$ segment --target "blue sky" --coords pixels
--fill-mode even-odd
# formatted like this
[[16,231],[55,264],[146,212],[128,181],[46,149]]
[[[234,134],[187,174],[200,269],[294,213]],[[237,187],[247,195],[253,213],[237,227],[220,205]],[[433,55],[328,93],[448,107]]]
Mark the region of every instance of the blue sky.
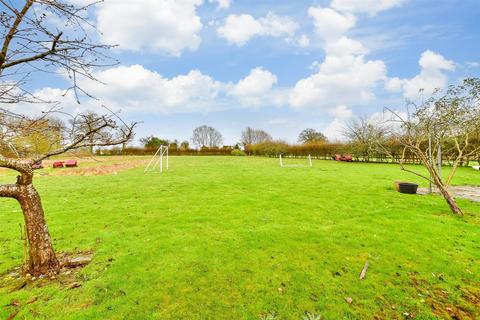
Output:
[[[241,130],[247,126],[266,130],[275,138],[295,142],[301,129],[310,127],[326,133],[332,140],[341,138],[342,125],[357,115],[378,117],[384,106],[401,109],[406,99],[419,99],[418,90],[424,88],[426,93],[469,76],[478,76],[480,72],[480,1],[476,0],[333,0],[329,1],[169,0],[107,0],[93,9],[91,15],[101,33],[99,41],[120,45],[110,53],[119,61],[119,65],[103,70],[97,70],[97,75],[106,85],[85,82],[84,86],[104,103],[117,110],[128,120],[144,122],[139,127],[137,137],[152,135],[170,139],[189,140],[192,130],[197,126],[205,124],[215,127],[224,135],[226,145],[239,142]],[[97,103],[84,99],[81,106],[76,106],[69,97],[60,98],[59,92],[68,87],[63,78],[59,76],[51,79],[37,79],[31,84],[40,95],[61,99],[66,108],[79,110],[94,109]]]

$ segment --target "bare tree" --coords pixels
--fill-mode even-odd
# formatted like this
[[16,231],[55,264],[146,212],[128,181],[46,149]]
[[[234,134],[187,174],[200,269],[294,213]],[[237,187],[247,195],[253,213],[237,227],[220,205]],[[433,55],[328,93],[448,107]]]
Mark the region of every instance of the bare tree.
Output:
[[[27,135],[16,135],[13,140],[7,137],[6,125],[2,126],[3,133],[1,137],[0,145],[2,146],[0,154],[7,154],[14,156],[23,157],[37,155],[52,149],[52,145],[60,146],[63,138],[60,128],[63,124],[62,120],[54,118],[46,119],[30,124],[30,129]],[[0,123],[4,124],[8,123],[8,127],[21,127],[21,120],[3,115],[1,116]],[[12,149],[13,145],[15,145],[15,149]]]
[[180,148],[183,150],[188,150],[189,148],[189,142],[185,140],[186,141],[182,141],[180,144]]
[[[5,105],[23,103],[53,103],[53,101],[45,101],[29,92],[28,83],[33,73],[42,72],[46,74],[59,72],[68,75],[71,81],[71,86],[68,90],[73,90],[78,100],[80,95],[88,95],[77,83],[79,77],[95,80],[92,72],[95,67],[111,65],[116,62],[108,58],[104,52],[111,47],[92,42],[85,27],[89,25],[88,12],[89,5],[79,6],[68,0],[35,0],[13,1],[0,0],[0,32],[3,38],[0,51],[0,103]],[[0,149],[0,167],[6,168],[19,172],[15,184],[0,185],[0,197],[14,198],[18,201],[22,209],[26,226],[29,251],[29,258],[25,271],[37,276],[58,272],[59,263],[54,252],[40,197],[33,184],[34,173],[32,167],[33,163],[76,149],[120,144],[131,139],[136,124],[126,124],[112,112],[102,115],[89,116],[89,126],[79,125],[87,119],[85,115],[69,116],[71,121],[56,123],[54,117],[68,117],[59,107],[50,105],[46,111],[37,116],[20,114],[5,108],[0,108],[0,132],[2,144],[9,147]],[[48,139],[53,136],[46,133],[50,130],[57,130],[62,139],[53,139],[46,149],[39,154],[34,154],[30,162],[16,151],[23,138],[39,134]],[[15,152],[4,152],[9,149]]]
[[383,143],[388,134],[388,130],[384,123],[365,117],[361,117],[357,119],[353,119],[346,124],[343,134],[349,141],[351,146],[354,150],[355,154],[360,154],[364,157],[365,161],[369,161],[372,156],[378,152],[379,143],[383,145]]
[[326,136],[320,132],[316,131],[317,130],[310,128],[306,128],[308,129],[305,129],[300,133],[298,138],[298,142],[305,144],[309,143],[322,142],[327,142],[327,139],[328,140]]
[[212,127],[204,125],[194,129],[193,134],[191,139],[193,144],[194,144],[198,147],[219,147],[223,142],[223,138],[220,132]]
[[[98,1],[93,1],[88,5],[78,6],[67,0],[35,0],[13,1],[0,0],[1,7],[0,18],[0,30],[3,40],[0,53],[0,103],[37,102],[46,102],[33,95],[27,88],[28,82],[31,78],[32,73],[46,72],[51,73],[59,72],[66,73],[71,80],[72,85],[70,89],[73,89],[77,97],[81,94],[87,94],[78,84],[77,80],[81,77],[93,79],[92,68],[117,63],[105,54],[105,50],[112,47],[108,45],[98,44],[92,41],[85,29],[91,26],[88,16],[88,9]],[[51,21],[59,21],[57,26]],[[58,31],[60,27],[64,31]]]
[[29,247],[29,258],[26,268],[27,273],[35,275],[54,273],[58,271],[59,263],[55,255],[46,223],[40,197],[33,184],[34,172],[31,165],[37,163],[52,156],[59,155],[71,150],[96,146],[108,146],[120,144],[129,139],[133,133],[134,124],[128,126],[125,132],[125,123],[121,126],[116,123],[114,114],[99,116],[91,121],[91,125],[88,129],[84,126],[76,126],[80,122],[75,120],[83,116],[75,116],[68,126],[58,127],[56,123],[54,128],[48,120],[56,111],[49,111],[38,117],[34,118],[14,113],[0,108],[0,126],[5,133],[4,142],[15,148],[15,142],[17,138],[34,134],[42,134],[53,129],[61,131],[63,138],[59,146],[57,138],[51,141],[49,150],[42,154],[35,155],[30,161],[28,159],[7,157],[0,154],[0,166],[19,172],[16,183],[12,184],[0,185],[0,197],[14,198],[19,202],[24,215]]
[[[70,120],[71,125],[81,129],[81,130],[86,132],[90,131],[95,128],[98,124],[99,115],[93,111],[87,111]],[[97,132],[96,134],[88,137],[88,141],[90,145],[88,148],[89,153],[92,154],[94,153],[94,142],[105,132]]]
[[271,135],[266,132],[266,131],[259,129],[254,129],[250,127],[248,127],[242,131],[241,138],[241,142],[245,147],[245,145],[249,145],[263,143],[269,141],[273,140],[272,139]]
[[[480,135],[480,79],[471,78],[464,80],[462,84],[450,87],[445,91],[437,90],[430,98],[420,105],[409,102],[406,117],[392,110],[388,109],[394,116],[395,121],[401,124],[403,131],[399,138],[400,142],[404,147],[403,153],[408,152],[412,153],[418,157],[423,165],[429,171],[430,177],[424,175],[405,168],[403,164],[403,156],[400,164],[402,169],[415,174],[429,181],[435,185],[443,196],[454,214],[463,215],[455,200],[448,191],[450,185],[459,165],[464,161],[477,154],[480,150],[480,144],[473,144],[471,139]],[[446,179],[442,178],[439,168],[435,165],[433,159],[440,157],[438,145],[448,145],[452,146],[450,150],[446,150],[453,159],[451,170]]]
[[[129,144],[133,142],[136,136],[135,132],[132,131],[132,133],[129,138],[122,142],[121,147],[122,153],[124,152],[128,145]],[[120,129],[123,130],[125,132],[127,132],[129,128],[125,125],[122,125],[124,126]]]

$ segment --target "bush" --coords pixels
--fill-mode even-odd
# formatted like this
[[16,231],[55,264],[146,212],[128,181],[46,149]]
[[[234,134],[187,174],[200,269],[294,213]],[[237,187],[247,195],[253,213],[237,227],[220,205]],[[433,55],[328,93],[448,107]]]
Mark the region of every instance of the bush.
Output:
[[231,151],[231,155],[234,156],[246,156],[246,153],[243,151],[239,149],[235,149]]
[[289,146],[286,142],[280,141],[269,141],[264,143],[249,145],[245,146],[245,151],[249,154],[255,155],[276,156],[283,154],[288,153]]

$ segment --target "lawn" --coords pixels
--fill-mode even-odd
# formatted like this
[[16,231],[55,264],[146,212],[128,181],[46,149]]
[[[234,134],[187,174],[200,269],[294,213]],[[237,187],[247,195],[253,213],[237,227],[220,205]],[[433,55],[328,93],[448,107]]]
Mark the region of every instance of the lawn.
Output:
[[[94,259],[75,277],[80,287],[70,288],[55,280],[46,286],[36,287],[35,282],[14,292],[5,279],[0,286],[0,320],[17,311],[16,319],[302,319],[308,313],[327,319],[443,319],[454,313],[460,319],[480,318],[480,203],[458,200],[467,215],[462,218],[451,215],[443,199],[437,196],[404,195],[393,191],[393,180],[423,181],[391,164],[343,163],[313,160],[313,167],[279,168],[278,159],[246,157],[171,157],[169,173],[144,173],[141,167],[101,176],[37,176],[36,184],[42,196],[48,222],[56,250],[62,252],[94,250]],[[19,230],[22,217],[16,201],[0,198],[0,275],[22,263],[23,249]],[[461,167],[454,183],[480,185],[480,172]],[[367,259],[370,264],[366,278],[360,281],[359,274]],[[13,181],[14,176],[2,171],[0,182]],[[345,301],[348,296],[354,301],[350,304]]]

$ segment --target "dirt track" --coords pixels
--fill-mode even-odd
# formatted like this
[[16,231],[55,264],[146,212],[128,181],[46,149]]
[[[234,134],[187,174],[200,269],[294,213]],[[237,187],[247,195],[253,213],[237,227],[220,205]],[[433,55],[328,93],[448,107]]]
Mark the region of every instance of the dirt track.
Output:
[[[472,200],[470,201],[480,202],[480,186],[450,186],[449,190],[455,198],[462,198]],[[419,194],[423,195],[428,194],[428,188],[419,188],[417,192]],[[441,194],[440,193],[436,188],[432,191],[437,194]]]

